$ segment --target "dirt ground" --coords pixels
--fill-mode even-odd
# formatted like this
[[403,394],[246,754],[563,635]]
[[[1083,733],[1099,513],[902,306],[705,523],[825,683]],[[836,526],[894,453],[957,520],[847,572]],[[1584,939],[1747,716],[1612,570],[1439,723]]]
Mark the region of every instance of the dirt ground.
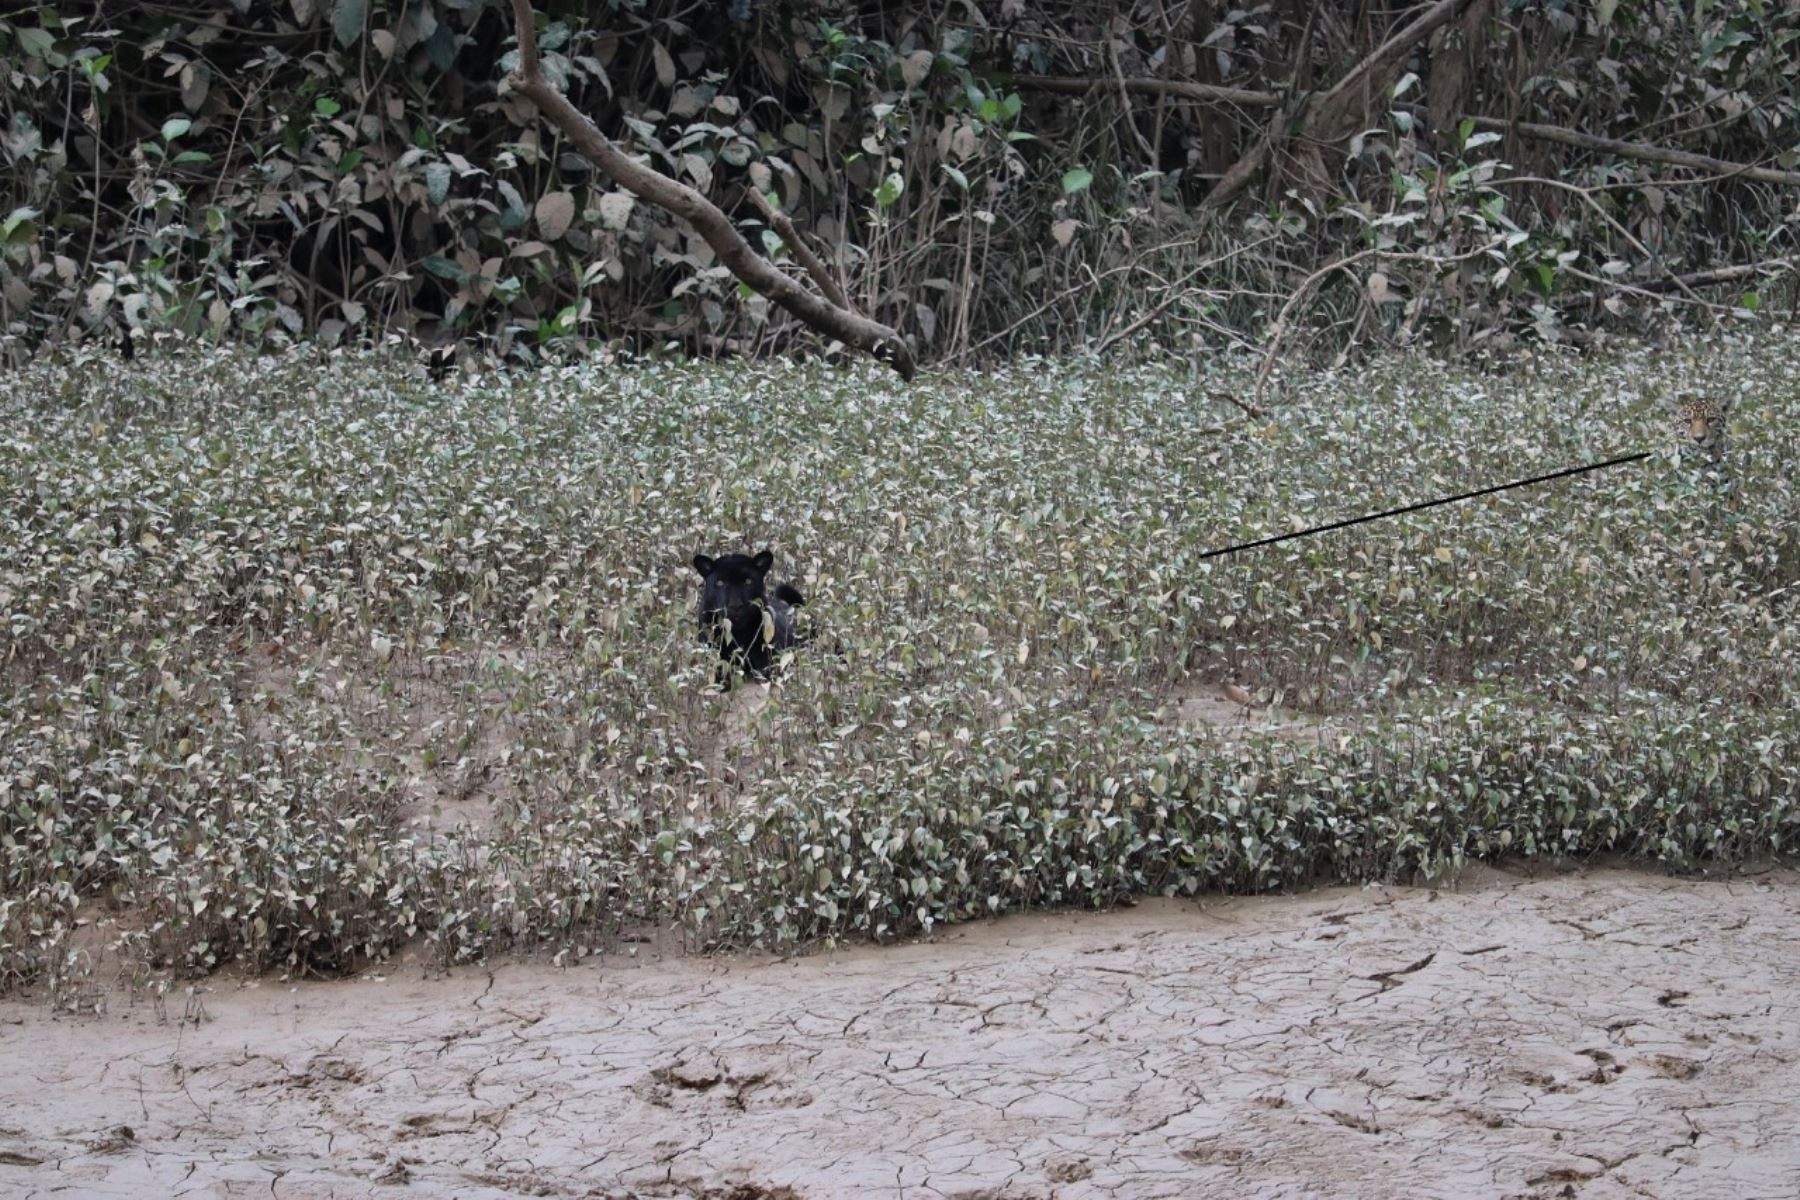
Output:
[[565,969],[525,964],[430,979],[415,965],[333,984],[214,980],[196,1002],[155,1007],[115,993],[102,1016],[57,1016],[40,996],[0,1004],[0,1195],[13,1196],[504,1197],[508,1196],[1009,1198],[1048,1197],[1796,1197],[1800,1184],[1800,872],[1697,882],[1608,869],[1532,877],[1483,870],[1445,888],[1336,889],[1265,899],[1151,903],[1116,913],[1023,917],[951,930],[934,942],[787,959],[622,957]]

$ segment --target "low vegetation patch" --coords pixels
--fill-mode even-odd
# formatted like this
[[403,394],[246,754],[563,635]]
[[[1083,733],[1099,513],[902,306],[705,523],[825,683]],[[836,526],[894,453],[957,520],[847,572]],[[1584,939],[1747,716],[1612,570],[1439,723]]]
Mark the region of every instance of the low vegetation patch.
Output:
[[[148,970],[346,970],[420,938],[448,963],[526,945],[585,955],[629,925],[676,920],[707,946],[894,935],[1026,906],[1429,873],[1475,857],[1623,852],[1683,867],[1788,849],[1800,772],[1799,340],[1768,336],[1710,346],[1707,358],[1556,359],[1490,376],[1401,359],[1280,381],[1259,419],[1211,397],[1244,392],[1253,366],[1111,367],[1060,360],[903,386],[876,366],[598,366],[429,384],[410,366],[378,356],[209,352],[38,366],[0,381],[0,983],[79,969],[97,920]],[[717,652],[696,637],[694,556],[765,547],[808,598],[798,617],[814,638],[767,687],[713,688]],[[1647,448],[1646,462],[1204,562],[1214,547]],[[1691,383],[1733,394],[1730,497],[1676,461],[1667,393]],[[1311,721],[1312,737],[1182,719],[1182,698],[1227,683]]]

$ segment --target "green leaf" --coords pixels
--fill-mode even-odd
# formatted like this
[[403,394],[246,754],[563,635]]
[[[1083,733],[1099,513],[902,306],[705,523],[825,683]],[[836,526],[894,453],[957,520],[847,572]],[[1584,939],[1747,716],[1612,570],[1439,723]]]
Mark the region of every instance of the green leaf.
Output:
[[1009,120],[1017,118],[1022,110],[1022,98],[1017,92],[1005,97],[1002,106],[1003,115]]
[[0,224],[0,241],[9,244],[21,243],[29,239],[35,231],[34,220],[41,215],[40,210],[28,207],[20,207],[14,209]]
[[192,126],[192,121],[186,117],[176,116],[166,120],[161,127],[161,134],[165,142],[171,142],[188,132]]
[[171,162],[175,165],[193,165],[209,163],[212,159],[210,153],[198,150],[187,150],[176,155]]
[[875,193],[875,201],[878,206],[884,208],[891,206],[904,192],[904,181],[898,173],[889,173]]
[[424,269],[436,276],[459,283],[466,282],[468,277],[466,272],[459,264],[443,256],[433,255],[424,259],[421,264]]
[[1062,177],[1062,188],[1065,194],[1074,194],[1087,190],[1094,179],[1092,172],[1084,167],[1077,167],[1066,171]]
[[950,177],[965,193],[969,188],[969,182],[965,173],[958,168],[948,163],[941,164],[944,173]]
[[435,161],[425,165],[423,171],[431,203],[440,206],[446,202],[452,175],[451,167],[447,162]]
[[334,99],[322,96],[316,99],[314,106],[315,113],[322,117],[329,118],[336,116],[342,109],[342,105]]
[[14,30],[22,48],[28,56],[41,59],[48,58],[54,44],[54,37],[48,31],[38,28],[18,28]]
[[[457,42],[450,24],[446,21],[440,21],[435,31],[423,44],[430,63],[441,72],[448,72],[454,67],[457,53]],[[551,60],[546,60],[545,68],[547,75],[551,69]]]
[[332,18],[333,30],[339,45],[347,47],[361,38],[366,18],[367,0],[336,0]]
[[1760,307],[1760,298],[1756,292],[1747,292],[1743,294],[1740,302],[1742,307],[1752,312],[1757,311]]

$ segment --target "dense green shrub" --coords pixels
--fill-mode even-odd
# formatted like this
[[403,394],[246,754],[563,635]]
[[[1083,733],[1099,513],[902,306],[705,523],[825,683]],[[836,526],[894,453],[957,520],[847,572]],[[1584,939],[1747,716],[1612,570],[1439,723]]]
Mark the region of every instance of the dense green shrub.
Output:
[[[229,961],[329,971],[423,937],[448,961],[526,942],[590,949],[626,925],[677,918],[703,940],[774,943],[892,933],[1027,904],[1106,903],[1131,894],[1407,876],[1477,857],[1625,852],[1684,868],[1789,850],[1800,759],[1800,491],[1795,480],[1798,342],[1777,336],[1722,342],[1705,360],[1552,358],[1510,375],[1476,375],[1398,358],[1354,370],[1278,379],[1270,416],[1249,422],[1210,395],[1244,390],[1242,366],[1109,368],[1067,359],[933,378],[904,391],[876,368],[611,366],[470,377],[441,392],[382,356],[176,351],[151,363],[42,364],[0,380],[0,972],[13,981],[61,961],[77,919],[116,918],[133,952],[183,970]],[[718,696],[694,633],[692,553],[769,545],[805,588],[819,640],[773,689]],[[1642,448],[1658,456],[1623,468],[1203,562],[1210,548]],[[1735,395],[1731,500],[1674,461],[1665,393],[1698,382]],[[1308,737],[1273,737],[1177,720],[1174,698],[1228,678],[1321,721]]]

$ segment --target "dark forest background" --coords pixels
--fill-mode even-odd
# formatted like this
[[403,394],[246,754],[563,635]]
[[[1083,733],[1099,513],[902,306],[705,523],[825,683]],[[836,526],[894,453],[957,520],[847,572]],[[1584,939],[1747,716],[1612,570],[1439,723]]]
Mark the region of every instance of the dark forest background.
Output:
[[[1643,328],[1672,314],[1731,320],[1793,300],[1799,9],[1775,3],[1584,3],[1511,0],[1241,5],[1200,0],[897,3],[838,0],[564,0],[535,6],[546,75],[624,149],[706,195],[758,248],[786,263],[791,250],[747,196],[755,188],[787,215],[856,308],[908,335],[926,363],[1128,347],[1188,354],[1261,340],[1281,317],[1311,334],[1288,343],[1317,350],[1420,343],[1452,350]],[[608,345],[709,355],[762,353],[823,340],[741,285],[688,222],[615,186],[505,84],[517,55],[510,8],[495,0],[106,0],[12,7],[0,21],[1,335],[11,362],[41,347],[175,333],[236,340],[415,338],[522,362]]]

